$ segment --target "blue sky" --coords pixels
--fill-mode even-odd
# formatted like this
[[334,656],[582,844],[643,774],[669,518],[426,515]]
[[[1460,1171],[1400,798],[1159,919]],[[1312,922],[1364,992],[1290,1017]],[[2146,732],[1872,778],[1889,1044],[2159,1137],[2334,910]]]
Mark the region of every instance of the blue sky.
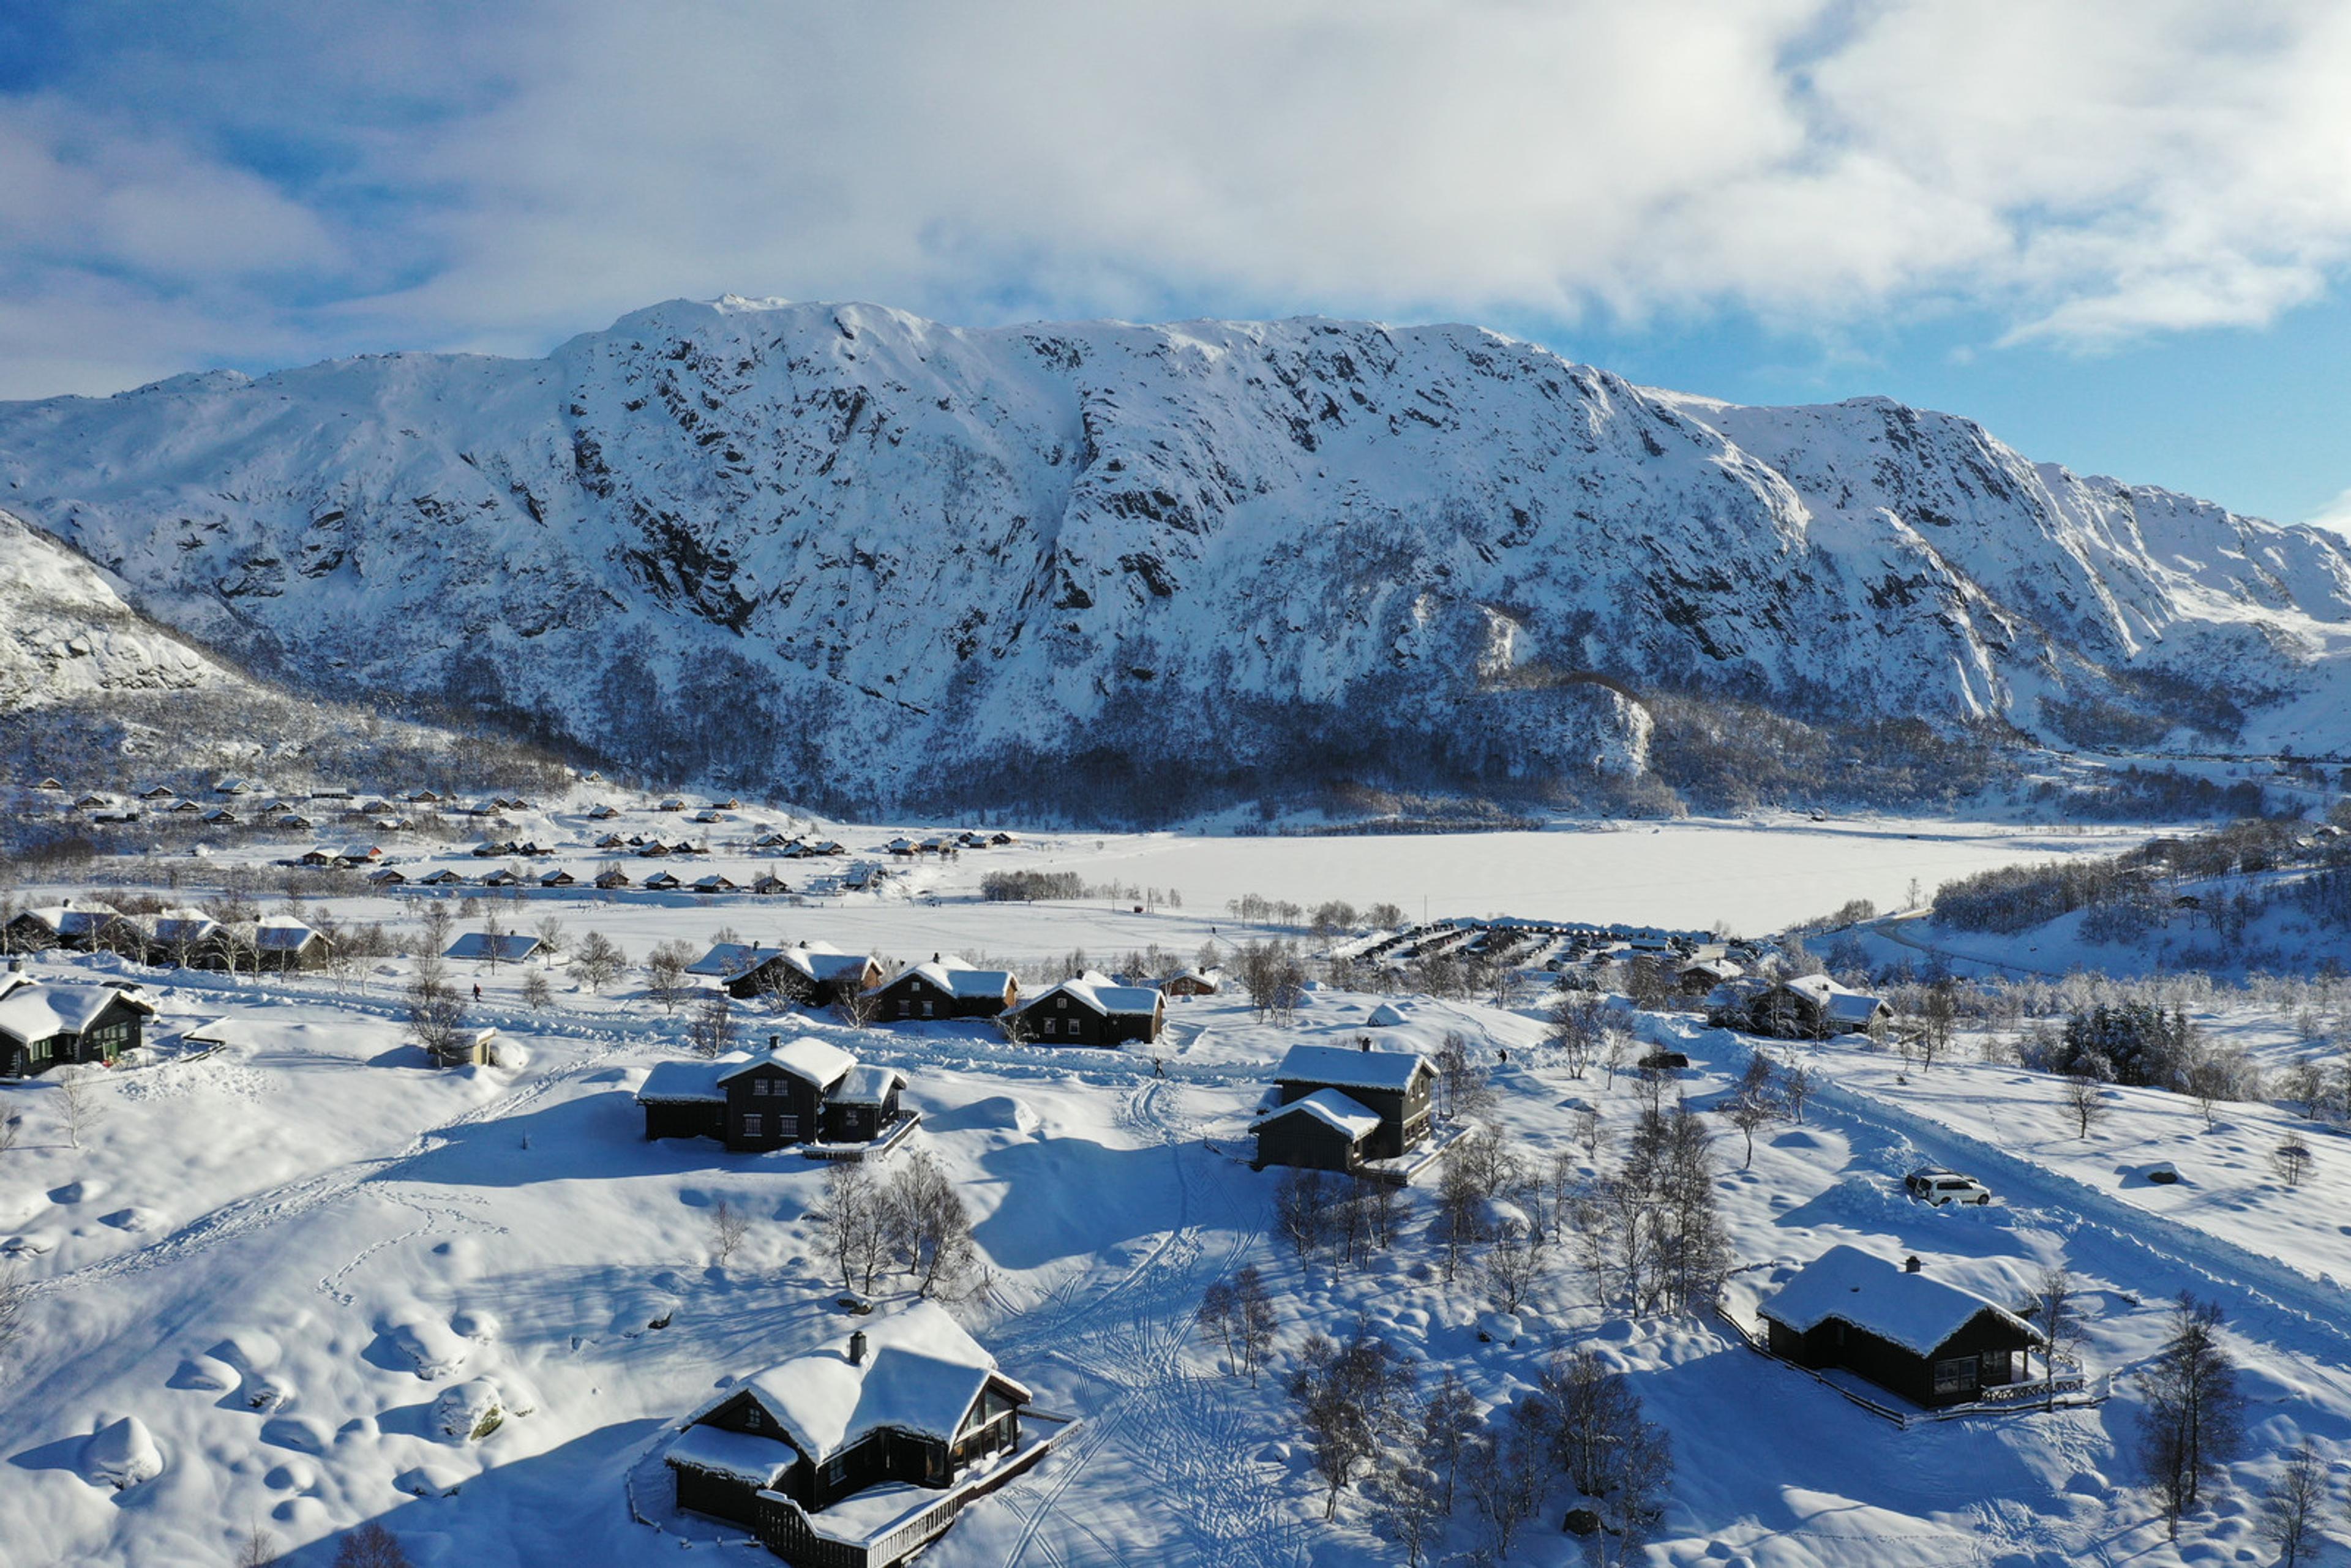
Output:
[[1746,402],[1882,394],[1976,417],[2028,455],[2186,490],[2284,521],[2351,514],[2351,6],[2280,0],[2256,9],[2182,0],[1008,0],[987,6],[685,0],[674,4],[121,5],[0,6],[0,395],[105,392],[189,368],[264,369],[336,354],[416,348],[532,353],[664,297],[861,298],[974,325],[1047,317],[1321,314],[1479,321],[1653,383]]

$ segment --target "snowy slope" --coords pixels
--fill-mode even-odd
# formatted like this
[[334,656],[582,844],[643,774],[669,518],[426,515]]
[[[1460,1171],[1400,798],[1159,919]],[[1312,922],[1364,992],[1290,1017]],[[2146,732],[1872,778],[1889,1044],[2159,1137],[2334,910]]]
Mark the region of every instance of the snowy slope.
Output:
[[956,329],[880,308],[729,300],[656,305],[534,361],[427,354],[355,359],[250,380],[225,372],[179,378],[117,397],[0,405],[0,497],[120,575],[150,612],[247,660],[326,691],[422,693],[539,716],[559,730],[667,771],[728,774],[836,800],[938,799],[971,783],[1102,775],[1088,753],[1314,777],[1384,762],[1487,779],[1640,768],[1646,716],[1583,673],[1844,713],[2000,717],[2058,739],[2130,716],[2132,732],[2325,747],[2351,744],[2351,557],[2328,536],[2027,462],[1970,423],[1870,400],[1819,409],[1748,409],[1656,392],[1480,329],[1316,320]]
[[0,510],[0,713],[109,693],[183,691],[233,683],[236,677],[133,612],[101,572],[78,555]]

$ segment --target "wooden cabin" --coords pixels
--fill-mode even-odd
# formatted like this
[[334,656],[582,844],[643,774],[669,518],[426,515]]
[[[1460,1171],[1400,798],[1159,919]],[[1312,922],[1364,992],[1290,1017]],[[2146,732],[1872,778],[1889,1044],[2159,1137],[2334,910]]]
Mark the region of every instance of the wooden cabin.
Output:
[[465,882],[462,874],[453,870],[445,868],[432,873],[419,879],[421,885],[441,887],[457,885]]
[[625,889],[632,885],[632,880],[626,873],[615,865],[601,871],[593,881],[597,889],[609,891]]
[[749,960],[723,978],[726,990],[738,1000],[773,994],[806,1007],[830,1007],[872,988],[880,980],[880,964],[872,955],[845,953],[828,943],[804,941],[793,946],[769,949],[754,944],[748,951]]
[[1893,1019],[1893,1009],[1884,999],[1841,986],[1825,975],[1816,974],[1766,986],[1732,980],[1717,988],[1706,1000],[1710,1022],[1772,1038],[1797,1040],[1830,1038],[1851,1032],[1880,1033]]
[[[754,1532],[776,1555],[805,1568],[892,1568],[947,1530],[964,1503],[1027,1468],[1044,1448],[1023,1438],[1022,1414],[1033,1398],[935,1301],[916,1301],[813,1351],[737,1381],[695,1410],[664,1453],[677,1508],[730,1521]],[[976,1486],[961,1484],[985,1460],[991,1479]]]
[[1122,986],[1097,973],[1090,972],[1079,977],[1062,981],[1012,1009],[1026,1027],[1032,1042],[1047,1045],[1114,1046],[1129,1040],[1146,1042],[1156,1040],[1165,1022],[1165,999],[1155,988]]
[[1258,1144],[1252,1168],[1272,1165],[1343,1172],[1355,1171],[1368,1157],[1371,1142],[1382,1128],[1382,1117],[1338,1090],[1326,1089],[1314,1092],[1259,1119],[1252,1127]]
[[[1379,1125],[1360,1137],[1358,1158],[1377,1159],[1401,1156],[1421,1143],[1432,1129],[1435,1070],[1425,1056],[1416,1053],[1300,1044],[1290,1049],[1273,1073],[1280,1109],[1260,1122],[1259,1164],[1290,1163],[1269,1155],[1263,1130],[1292,1106],[1320,1095],[1332,1096],[1377,1118]],[[1293,1118],[1275,1128],[1277,1150],[1296,1137],[1313,1143],[1324,1135]],[[1336,1113],[1345,1110],[1325,1098],[1316,1103]]]
[[103,904],[94,902],[68,903],[24,910],[5,926],[6,946],[10,952],[42,951],[54,948],[82,952],[106,950],[135,952],[143,946],[147,934],[137,921]]
[[443,956],[449,960],[497,961],[517,964],[542,954],[542,939],[534,934],[511,932],[500,933],[495,936],[484,932],[468,932],[459,936]]
[[1220,994],[1224,973],[1221,969],[1203,971],[1196,967],[1188,967],[1161,981],[1158,988],[1164,995],[1186,998]]
[[930,962],[912,967],[868,992],[879,1005],[878,1018],[887,1022],[996,1017],[1019,1004],[1018,978],[1008,971],[973,968],[954,956],[935,954]]
[[863,1065],[844,1051],[809,1036],[780,1045],[772,1039],[768,1050],[755,1053],[735,1052],[713,1061],[668,1061],[654,1065],[635,1097],[645,1116],[646,1138],[710,1137],[735,1152],[759,1153],[805,1143],[863,1143],[880,1136],[900,1119],[904,1076],[894,1070]]
[[141,1047],[145,1022],[158,1010],[133,988],[41,983],[15,973],[0,976],[0,1080],[34,1077],[60,1066],[92,1062],[111,1063],[122,1053]]
[[646,891],[673,891],[683,885],[679,878],[664,870],[655,872],[646,877],[641,885]]
[[1811,1369],[1842,1368],[1928,1409],[1977,1402],[1983,1389],[2021,1381],[2028,1352],[2044,1343],[2043,1334],[2017,1315],[1981,1296],[1928,1276],[1915,1257],[1898,1264],[1848,1245],[1839,1245],[1803,1267],[1760,1308],[1772,1354]]

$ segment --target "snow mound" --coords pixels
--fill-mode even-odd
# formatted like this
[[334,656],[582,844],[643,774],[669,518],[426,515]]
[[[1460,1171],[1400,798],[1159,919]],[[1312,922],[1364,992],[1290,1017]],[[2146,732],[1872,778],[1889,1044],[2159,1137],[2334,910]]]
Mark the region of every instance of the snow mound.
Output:
[[164,1467],[162,1456],[147,1427],[135,1416],[127,1416],[100,1427],[86,1443],[83,1454],[83,1473],[91,1483],[124,1490],[160,1476]]
[[418,1377],[430,1381],[451,1375],[464,1364],[471,1350],[471,1342],[453,1331],[448,1325],[429,1320],[413,1320],[394,1324],[385,1333],[396,1348],[414,1364]]
[[496,1313],[481,1309],[466,1309],[453,1314],[450,1326],[455,1333],[470,1340],[486,1343],[498,1337],[502,1325]]
[[238,1386],[242,1376],[235,1369],[214,1355],[199,1353],[183,1358],[170,1385],[181,1388],[226,1392]]
[[82,1179],[68,1183],[51,1190],[48,1195],[51,1201],[59,1206],[70,1206],[81,1204],[102,1197],[109,1189],[104,1182],[92,1179]]
[[395,1479],[394,1485],[402,1492],[419,1498],[455,1496],[466,1478],[461,1471],[444,1464],[428,1461],[401,1472]]
[[459,1442],[486,1438],[501,1425],[507,1411],[499,1385],[486,1378],[475,1378],[448,1386],[436,1398],[434,1409],[434,1428],[447,1439]]
[[1372,1009],[1367,1018],[1367,1022],[1374,1027],[1400,1027],[1408,1022],[1407,1014],[1394,1003],[1383,1003]]

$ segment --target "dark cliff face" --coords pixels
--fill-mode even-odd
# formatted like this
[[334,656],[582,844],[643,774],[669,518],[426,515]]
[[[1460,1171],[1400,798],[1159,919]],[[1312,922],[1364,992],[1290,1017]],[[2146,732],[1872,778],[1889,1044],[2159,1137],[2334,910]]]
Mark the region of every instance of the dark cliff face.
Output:
[[1186,768],[1214,776],[1422,768],[1526,779],[1639,762],[1639,719],[1561,677],[1582,673],[1841,718],[1991,719],[2046,735],[2085,713],[2128,710],[2141,727],[2260,721],[2264,698],[2327,687],[2351,612],[2351,563],[2324,535],[2257,524],[2199,503],[2032,465],[1966,422],[1873,401],[1812,409],[1738,409],[1655,392],[1476,329],[1318,321],[956,330],[872,307],[656,306],[533,362],[413,355],[338,362],[259,379],[190,378],[121,397],[0,406],[0,481],[8,505],[119,572],[147,611],[304,686],[456,697],[669,772],[718,772],[821,798],[885,801],[951,794],[954,780],[1065,768]]

